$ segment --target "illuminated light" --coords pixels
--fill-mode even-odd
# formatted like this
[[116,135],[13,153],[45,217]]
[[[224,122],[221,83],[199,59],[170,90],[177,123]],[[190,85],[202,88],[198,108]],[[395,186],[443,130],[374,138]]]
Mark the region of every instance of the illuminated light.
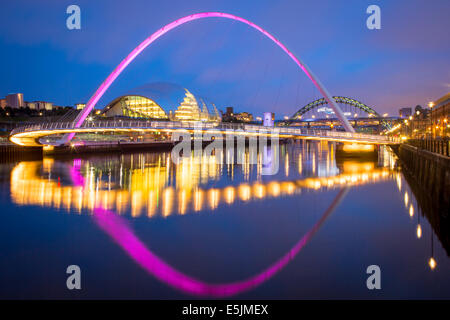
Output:
[[285,176],[288,177],[289,175],[289,159],[288,154],[286,154],[285,161]]
[[401,140],[403,141],[407,140],[407,137],[405,136],[401,136]]
[[294,193],[295,189],[295,187],[294,183],[290,182],[284,182],[282,185],[283,190],[285,193],[290,195]]
[[429,263],[428,263],[431,270],[434,270],[436,268],[437,264],[434,258],[432,256],[429,260]]
[[410,204],[409,213],[410,217],[413,217],[414,215],[414,209],[412,205],[413,204]]
[[298,164],[298,172],[301,176],[302,172],[302,155],[303,154],[299,153]]
[[409,199],[408,194],[406,191],[404,195],[404,200],[405,206],[407,206]]
[[411,116],[409,116],[409,120],[412,120],[414,118]]
[[163,216],[166,217],[170,215],[172,211],[173,195],[173,190],[170,186],[169,188],[167,188],[163,191],[163,195],[162,212]]
[[147,211],[147,215],[149,218],[153,217],[156,213],[156,208],[157,208],[156,204],[157,202],[155,198],[156,198],[156,192],[153,190],[149,190],[148,194]]
[[371,144],[363,144],[353,143],[349,144],[345,143],[342,147],[342,151],[347,152],[371,152],[375,151],[375,145]]
[[280,194],[280,187],[279,183],[275,182],[271,182],[270,184],[269,182],[268,188],[270,195],[274,197],[278,197]]
[[43,148],[44,151],[50,151],[54,150],[54,146],[50,145],[44,145]]
[[194,193],[194,211],[197,211],[195,212],[201,211],[203,202],[203,191],[200,189],[196,189]]
[[261,184],[255,184],[254,187],[254,193],[256,197],[260,199],[264,197],[265,195],[265,189],[263,185]]
[[397,176],[397,186],[399,190],[400,191],[401,191],[402,185],[401,180],[399,176]]
[[375,169],[375,164],[371,162],[365,162],[361,163],[356,161],[345,161],[343,164],[343,171],[346,173],[355,173],[367,171],[367,172],[374,171]]
[[187,205],[187,199],[186,192],[185,190],[181,190],[178,195],[178,213],[181,214],[185,214]]
[[250,195],[251,191],[250,186],[246,185],[240,185],[238,189],[240,199],[244,201],[248,201],[250,199]]
[[[217,17],[235,20],[246,24],[259,31],[275,43],[302,69],[328,102],[335,112],[346,130],[350,132],[355,132],[351,126],[334,99],[328,92],[325,87],[321,84],[308,67],[278,40],[265,30],[253,23],[243,18],[226,13],[216,12],[205,12],[203,13],[198,13],[186,16],[176,20],[161,28],[146,39],[133,50],[113,71],[100,86],[89,100],[86,106],[77,118],[75,123],[75,127],[79,128],[86,118],[109,87],[122,72],[143,50],[160,37],[171,30],[187,22],[199,19],[211,17]],[[66,141],[70,141],[76,133],[71,133],[66,136]]]
[[429,108],[433,108],[434,104],[433,102],[429,102],[428,104]]
[[[164,203],[171,192],[166,190],[168,168],[162,166],[137,169],[131,174],[129,189],[120,182],[117,186],[126,189],[112,190],[108,183],[95,178],[93,167],[86,166],[87,177],[84,181],[84,193],[80,187],[58,187],[57,182],[37,175],[38,172],[52,172],[53,159],[44,156],[42,163],[21,163],[16,166],[11,173],[11,196],[14,203],[21,204],[60,207],[64,209],[81,212],[99,205],[105,208],[116,208],[116,212],[120,214],[130,211],[132,217],[141,216],[143,210],[148,218],[157,214],[161,202],[161,214],[173,213],[172,209],[168,210]],[[300,187],[314,190],[319,188],[353,184],[368,181],[374,181],[380,177],[389,176],[389,170],[376,171],[373,164],[369,165],[363,163],[348,167],[347,162],[344,166],[344,173],[348,170],[353,174],[342,174],[332,177],[311,178],[284,182],[271,181],[267,185],[259,182],[249,186],[244,184],[242,188],[234,188],[230,186],[218,190],[218,205],[222,199],[229,204],[235,201],[237,192],[241,192],[244,199],[259,199],[268,195],[276,197],[283,195],[293,194],[300,191]],[[194,211],[201,211],[202,191],[196,191],[201,178],[196,171],[198,168],[193,161],[188,161],[185,166],[189,174],[181,173],[183,169],[177,169],[177,176],[182,178],[177,180],[177,193],[172,206],[177,202],[179,212],[189,212],[190,195],[192,198]],[[207,174],[205,182],[212,178],[214,173],[209,172],[208,165],[205,170]],[[78,169],[81,165],[81,160],[74,160],[74,164]],[[163,201],[157,202],[160,194]],[[101,190],[104,186],[108,186],[108,190]],[[43,170],[38,170],[41,165]],[[399,174],[395,175],[399,180]],[[194,190],[191,194],[189,190]],[[165,177],[161,179],[160,175]]]
[[235,194],[235,189],[232,187],[227,187],[224,191],[225,198],[225,202],[228,204],[230,204],[234,202]]
[[213,209],[217,208],[219,201],[219,191],[216,189],[212,189],[207,193],[209,193],[208,198],[209,196],[209,204],[211,209]]
[[420,224],[417,225],[416,234],[417,238],[420,239],[422,235],[422,229]]
[[315,152],[313,152],[312,157],[312,173],[315,174],[316,170],[316,156]]
[[383,117],[387,117],[388,115],[388,113],[384,113],[383,116]]
[[142,192],[138,191],[134,191],[132,194],[131,211],[131,215],[132,217],[136,217],[140,216],[142,207]]

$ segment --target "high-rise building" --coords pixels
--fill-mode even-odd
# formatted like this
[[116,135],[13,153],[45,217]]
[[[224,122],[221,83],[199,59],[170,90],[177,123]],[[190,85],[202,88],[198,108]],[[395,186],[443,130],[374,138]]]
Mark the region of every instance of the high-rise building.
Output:
[[412,108],[408,107],[404,108],[399,109],[399,116],[402,118],[407,118],[411,116],[412,114]]
[[18,108],[25,107],[25,105],[23,95],[22,93],[15,93],[13,94],[8,94],[6,97],[6,106],[8,106],[12,108]]

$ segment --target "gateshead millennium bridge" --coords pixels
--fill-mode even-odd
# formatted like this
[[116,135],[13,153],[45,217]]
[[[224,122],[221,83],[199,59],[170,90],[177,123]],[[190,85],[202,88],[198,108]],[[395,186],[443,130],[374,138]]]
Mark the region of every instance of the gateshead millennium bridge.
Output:
[[172,132],[183,131],[192,132],[196,127],[195,122],[119,121],[111,121],[85,122],[86,118],[109,87],[122,72],[143,50],[160,37],[171,30],[188,22],[195,20],[212,17],[229,19],[241,22],[255,29],[271,40],[286,53],[307,76],[317,88],[342,124],[346,132],[336,132],[317,130],[310,130],[291,128],[270,128],[258,126],[242,125],[237,127],[226,124],[210,124],[202,126],[201,130],[215,130],[219,133],[224,134],[267,136],[278,136],[286,138],[312,139],[334,141],[370,144],[389,144],[397,142],[386,137],[360,134],[356,133],[337,103],[337,102],[310,69],[282,43],[267,31],[255,24],[243,18],[231,14],[216,12],[207,12],[194,14],[178,19],[156,31],[135,48],[112,72],[98,88],[88,102],[86,106],[73,122],[65,122],[45,123],[18,128],[12,131],[9,139],[18,145],[27,146],[41,146],[47,144],[40,138],[58,134],[65,135],[53,145],[67,145],[76,133],[119,132],[148,132],[155,131]]
[[[174,121],[142,121],[132,120],[128,121],[120,120],[115,121],[106,121],[86,122],[77,127],[74,122],[63,122],[45,123],[26,126],[14,129],[11,133],[10,140],[18,145],[27,146],[40,146],[52,144],[45,141],[45,137],[60,134],[78,133],[133,132],[165,132],[169,133],[178,132],[202,132],[213,134],[255,136],[260,136],[299,139],[335,141],[353,143],[372,144],[395,144],[399,142],[391,137],[338,131],[316,130],[286,127],[265,127],[256,125],[221,123],[206,123],[201,125],[197,122],[182,121],[178,122]],[[55,145],[62,144],[58,140]]]

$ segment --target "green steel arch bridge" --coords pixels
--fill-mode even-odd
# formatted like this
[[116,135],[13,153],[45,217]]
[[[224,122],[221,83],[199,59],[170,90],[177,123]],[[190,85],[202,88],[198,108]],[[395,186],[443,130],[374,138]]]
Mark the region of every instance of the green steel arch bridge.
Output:
[[[383,120],[381,115],[371,107],[355,99],[342,96],[332,96],[336,103],[345,104],[359,109],[367,113],[370,117],[379,118],[382,126],[386,129],[390,129],[391,125],[386,121]],[[293,121],[301,119],[304,114],[317,108],[323,105],[327,105],[328,101],[323,98],[319,98],[307,104],[298,110],[289,120]]]

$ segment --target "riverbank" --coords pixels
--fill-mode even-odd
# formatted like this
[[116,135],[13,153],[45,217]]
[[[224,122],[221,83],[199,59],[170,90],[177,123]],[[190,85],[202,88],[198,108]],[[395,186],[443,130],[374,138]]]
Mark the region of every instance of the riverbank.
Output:
[[450,157],[448,157],[412,146],[407,144],[403,144],[392,148],[399,158],[401,162],[403,174],[415,197],[422,212],[426,217],[443,245],[443,246],[450,257],[450,217],[449,213],[450,209]]

